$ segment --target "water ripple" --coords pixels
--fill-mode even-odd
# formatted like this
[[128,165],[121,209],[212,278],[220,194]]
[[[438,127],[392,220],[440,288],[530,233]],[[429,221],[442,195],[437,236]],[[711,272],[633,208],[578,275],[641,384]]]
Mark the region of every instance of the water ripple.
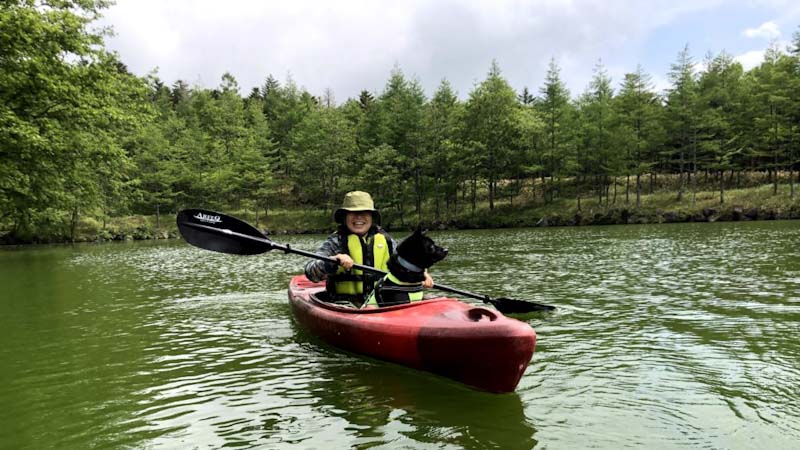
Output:
[[[314,339],[294,323],[286,298],[286,282],[305,262],[301,257],[282,254],[241,257],[204,252],[177,242],[89,246],[2,254],[4,283],[27,296],[4,301],[0,317],[3,326],[0,431],[1,448],[224,448],[527,448],[630,447],[789,448],[800,439],[800,398],[796,388],[800,375],[800,345],[795,337],[800,321],[800,227],[795,223],[766,223],[445,232],[430,233],[450,250],[450,256],[431,271],[438,282],[494,296],[506,296],[559,305],[557,313],[523,316],[538,332],[537,350],[515,394],[499,396],[478,392],[442,378],[341,352]],[[290,236],[285,239],[298,248],[313,249],[323,236]],[[39,283],[25,282],[24,271],[36,271]]]

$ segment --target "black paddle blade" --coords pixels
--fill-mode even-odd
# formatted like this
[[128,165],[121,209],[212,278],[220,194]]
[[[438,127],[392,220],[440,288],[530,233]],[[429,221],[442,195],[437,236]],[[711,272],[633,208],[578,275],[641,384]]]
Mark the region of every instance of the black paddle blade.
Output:
[[249,224],[233,217],[213,211],[198,209],[187,209],[179,212],[177,216],[177,225],[180,233],[189,244],[203,249],[231,254],[248,255],[259,254],[269,251],[273,248],[270,240],[265,238],[264,234]]
[[492,304],[497,310],[504,314],[518,314],[534,312],[551,312],[556,310],[555,306],[507,298],[502,297],[500,298],[491,298],[487,301]]

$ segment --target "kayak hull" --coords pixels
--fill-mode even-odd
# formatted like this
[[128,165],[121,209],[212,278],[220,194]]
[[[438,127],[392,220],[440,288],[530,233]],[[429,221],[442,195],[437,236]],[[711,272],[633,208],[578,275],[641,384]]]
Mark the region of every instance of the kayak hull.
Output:
[[328,343],[345,350],[441,375],[481,390],[498,393],[513,392],[533,356],[536,339],[535,331],[527,324],[504,316],[496,310],[470,305],[451,298],[439,297],[403,305],[382,308],[354,309],[320,301],[315,295],[325,291],[324,283],[314,283],[301,275],[292,278],[289,288],[289,299],[293,313],[300,325]]

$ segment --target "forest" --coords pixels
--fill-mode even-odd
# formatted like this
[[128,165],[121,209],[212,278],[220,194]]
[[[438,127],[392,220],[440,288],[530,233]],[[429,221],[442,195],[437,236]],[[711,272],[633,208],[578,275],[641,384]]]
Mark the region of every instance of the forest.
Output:
[[103,229],[111,218],[135,215],[153,216],[158,224],[186,206],[249,212],[258,221],[276,210],[331,211],[347,190],[360,189],[371,192],[389,219],[442,221],[481,209],[491,212],[499,205],[556,204],[569,199],[578,211],[588,200],[597,205],[623,204],[639,209],[644,195],[666,191],[679,200],[693,203],[698,190],[714,190],[716,201],[725,205],[728,190],[767,185],[794,203],[800,153],[800,31],[795,32],[789,48],[770,47],[760,65],[747,71],[727,52],[711,53],[696,61],[687,44],[677,54],[668,74],[669,88],[658,93],[645,69],[637,67],[614,82],[599,61],[584,92],[572,93],[565,87],[557,60],[552,58],[542,86],[515,90],[503,76],[498,62],[491,62],[484,79],[462,98],[444,78],[429,97],[418,81],[395,66],[381,92],[362,91],[358,97],[337,102],[332,91],[312,94],[289,78],[281,81],[267,73],[261,86],[243,93],[233,73],[224,73],[217,87],[192,86],[182,79],[167,85],[154,72],[144,77],[132,74],[118,55],[104,47],[109,32],[94,25],[108,3],[102,0],[49,1],[17,0],[3,3],[0,17],[0,241],[29,241],[45,235],[74,239],[76,227],[88,221]]

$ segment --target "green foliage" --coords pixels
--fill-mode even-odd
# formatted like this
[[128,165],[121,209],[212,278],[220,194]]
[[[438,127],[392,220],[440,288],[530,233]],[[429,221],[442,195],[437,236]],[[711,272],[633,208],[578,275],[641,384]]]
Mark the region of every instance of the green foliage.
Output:
[[[606,193],[606,187],[608,179],[605,175],[610,174],[615,176],[626,173],[624,161],[626,154],[618,150],[620,145],[618,131],[614,126],[617,120],[616,112],[613,108],[613,91],[610,78],[601,63],[597,63],[589,88],[578,101],[580,125],[577,129],[580,134],[580,143],[576,145],[575,159],[568,159],[565,166],[565,173],[586,179],[591,178],[597,181],[597,186],[600,198]],[[579,196],[582,190],[578,190]]]
[[[45,235],[60,241],[95,236],[106,238],[159,236],[173,221],[160,219],[188,205],[238,212],[276,229],[323,228],[343,193],[356,188],[370,191],[384,212],[384,223],[405,227],[406,221],[509,226],[529,224],[524,217],[557,215],[564,209],[616,208],[618,188],[625,192],[626,209],[631,189],[635,190],[637,210],[653,209],[653,203],[678,204],[691,181],[693,209],[714,202],[729,205],[742,195],[738,188],[769,182],[774,197],[788,196],[793,203],[800,151],[800,32],[796,32],[788,54],[773,46],[760,66],[746,71],[727,54],[709,55],[699,72],[685,46],[668,74],[671,85],[663,98],[656,94],[648,75],[640,67],[624,76],[616,93],[603,66],[598,64],[586,92],[572,100],[553,59],[537,98],[527,88],[515,93],[493,60],[486,77],[461,99],[445,79],[428,100],[418,80],[408,78],[395,66],[381,94],[365,91],[337,106],[329,89],[318,99],[289,79],[281,83],[269,75],[262,86],[243,95],[234,76],[227,72],[213,90],[190,85],[179,79],[168,87],[153,73],[142,78],[130,74],[117,56],[104,50],[104,33],[89,29],[108,2],[99,0],[77,2],[10,1],[0,9],[0,239],[35,240]],[[118,225],[119,217],[153,217],[142,223]],[[707,193],[711,185],[716,192],[712,200]]]
[[102,1],[47,2],[46,7],[29,2],[8,2],[0,11],[1,36],[0,43],[0,146],[0,220],[11,223],[11,231],[23,233],[53,219],[58,211],[71,211],[71,218],[64,222],[65,234],[73,234],[81,211],[96,209],[124,211],[130,189],[132,165],[124,147],[130,138],[148,117],[149,106],[146,102],[146,86],[142,80],[130,75],[115,55],[107,53],[102,46],[102,35],[88,31],[88,25],[107,4]]
[[292,146],[289,155],[289,162],[292,169],[292,180],[299,186],[303,186],[299,200],[304,203],[315,203],[331,208],[335,199],[340,197],[339,182],[341,175],[354,172],[354,166],[358,164],[356,156],[356,140],[355,131],[352,125],[339,110],[330,108],[318,108],[311,111],[293,131],[291,136]]
[[550,178],[550,187],[546,189],[544,197],[546,201],[551,201],[555,196],[554,178],[573,172],[575,154],[574,149],[574,109],[570,102],[570,95],[560,76],[560,69],[555,60],[551,59],[544,85],[539,89],[543,97],[537,106],[543,118],[545,126],[545,141],[543,145],[544,151],[542,155],[541,164],[544,168],[543,178],[547,174]]
[[692,155],[696,161],[698,118],[697,112],[698,96],[698,85],[695,70],[695,64],[691,56],[688,45],[679,53],[676,62],[672,64],[669,74],[669,78],[672,85],[668,92],[666,100],[665,121],[668,132],[668,143],[666,153],[670,159],[678,159],[678,171],[681,177],[678,192],[678,199],[681,199],[685,189],[684,174],[686,169],[687,155]]
[[478,153],[472,157],[480,163],[474,168],[479,169],[477,175],[486,180],[488,186],[490,210],[494,208],[494,201],[497,194],[497,182],[519,170],[511,164],[518,160],[512,157],[520,141],[522,126],[518,112],[521,107],[517,100],[516,94],[504,78],[502,78],[498,64],[493,61],[486,80],[479,84],[471,93],[465,108],[464,123],[464,135],[467,141],[477,144],[469,147]]
[[615,111],[617,115],[615,125],[616,132],[614,141],[620,151],[617,160],[622,162],[624,175],[635,175],[636,180],[635,187],[637,208],[641,205],[642,183],[641,176],[651,172],[659,165],[665,140],[664,128],[661,118],[663,114],[659,97],[655,93],[649,76],[638,66],[636,72],[625,74],[619,95],[615,99],[614,103]]
[[[742,65],[733,61],[730,55],[723,53],[715,57],[709,56],[705,72],[700,76],[699,113],[701,119],[699,128],[698,137],[701,154],[700,164],[710,170],[721,173],[732,168],[733,158],[744,150],[741,128],[736,124],[745,124],[742,120],[743,106],[741,102],[743,85],[742,81],[743,73]],[[720,182],[720,201],[724,202],[724,183]]]
[[422,166],[425,175],[428,198],[433,198],[435,218],[440,219],[444,205],[454,204],[454,200],[457,196],[458,180],[462,179],[463,168],[459,163],[459,158],[462,153],[458,147],[452,144],[458,139],[459,131],[459,124],[463,116],[463,105],[459,102],[456,94],[447,80],[442,80],[427,107],[425,112],[424,139],[426,146],[426,152],[423,157]]
[[423,165],[425,152],[423,147],[424,123],[424,107],[426,99],[422,89],[418,81],[406,79],[399,67],[395,67],[391,73],[385,89],[380,98],[380,103],[383,114],[381,118],[386,123],[382,129],[386,132],[384,140],[378,141],[378,145],[387,144],[397,151],[399,158],[390,162],[394,170],[399,170],[401,178],[410,182],[399,185],[393,199],[405,203],[409,198],[413,198],[416,212],[420,214],[423,195]]

